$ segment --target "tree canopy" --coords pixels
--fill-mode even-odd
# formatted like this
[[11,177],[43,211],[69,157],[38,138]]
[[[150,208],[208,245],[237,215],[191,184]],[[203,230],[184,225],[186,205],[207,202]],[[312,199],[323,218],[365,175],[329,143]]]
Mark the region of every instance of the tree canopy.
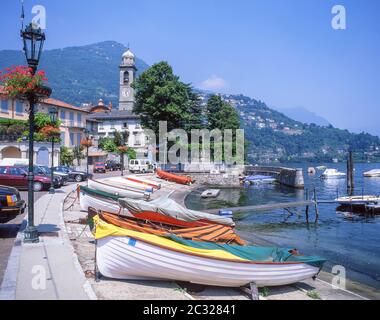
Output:
[[171,66],[166,62],[161,62],[156,64],[141,74],[141,76],[135,81],[133,85],[136,90],[136,103],[134,109],[135,114],[140,114],[142,125],[153,130],[154,132],[158,133],[159,127],[159,121],[167,121],[168,127],[168,131],[179,128],[188,130],[192,127],[200,126],[201,120],[201,109],[198,97],[192,91],[191,86],[180,81],[178,76],[174,74]]

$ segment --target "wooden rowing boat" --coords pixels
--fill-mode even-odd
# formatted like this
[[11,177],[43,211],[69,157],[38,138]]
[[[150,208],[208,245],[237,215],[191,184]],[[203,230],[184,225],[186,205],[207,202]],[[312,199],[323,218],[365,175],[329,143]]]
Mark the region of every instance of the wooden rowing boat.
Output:
[[123,177],[114,177],[102,180],[104,182],[108,184],[110,184],[121,187],[122,188],[126,188],[130,190],[142,192],[146,192],[153,193],[155,189],[151,186],[144,184],[139,183],[128,180]]
[[[184,281],[198,284],[229,287],[240,287],[253,282],[258,286],[275,286],[291,284],[314,277],[318,274],[325,260],[318,257],[307,257],[299,255],[297,251],[288,249],[233,246],[190,241],[173,236],[167,238],[126,229],[111,225],[95,217],[95,236],[97,240],[96,249],[96,261],[99,272],[106,277],[117,279],[152,280],[171,280]],[[243,248],[250,253],[246,259],[240,255],[231,253],[236,248]]]
[[241,245],[246,244],[235,232],[234,228],[228,226],[211,224],[206,226],[191,228],[186,228],[179,226],[167,225],[155,223],[151,221],[143,221],[139,219],[122,216],[102,210],[97,211],[101,219],[108,223],[119,227],[144,233],[154,234],[160,236],[167,236],[171,234],[174,234],[182,238],[197,241],[203,241]]
[[191,185],[189,184],[193,183],[193,179],[189,177],[185,176],[181,176],[174,174],[166,172],[160,169],[157,169],[156,174],[157,172],[157,176],[161,179],[173,182],[180,184],[187,185]]

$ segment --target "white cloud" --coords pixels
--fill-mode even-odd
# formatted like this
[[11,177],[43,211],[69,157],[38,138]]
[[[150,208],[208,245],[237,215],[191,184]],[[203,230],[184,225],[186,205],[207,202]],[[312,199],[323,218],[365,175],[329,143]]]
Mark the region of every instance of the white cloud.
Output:
[[200,87],[201,89],[214,91],[224,89],[228,87],[228,83],[222,78],[215,75],[212,75],[212,76],[202,82],[201,81]]

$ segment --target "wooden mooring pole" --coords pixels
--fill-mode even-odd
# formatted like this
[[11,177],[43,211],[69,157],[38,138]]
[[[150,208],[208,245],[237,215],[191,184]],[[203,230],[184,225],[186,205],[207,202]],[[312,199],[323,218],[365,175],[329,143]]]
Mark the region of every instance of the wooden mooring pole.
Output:
[[315,214],[315,223],[317,223],[319,219],[319,215],[318,202],[316,190],[314,187],[314,195],[313,199],[314,198]]
[[348,152],[347,165],[347,188],[348,194],[351,196],[353,194],[354,188],[354,172],[353,157],[353,153],[351,150]]
[[[309,222],[309,205],[307,205],[306,208],[305,212],[306,216],[306,221],[308,225]],[[309,199],[309,189],[307,189],[306,192],[306,201],[310,200]]]

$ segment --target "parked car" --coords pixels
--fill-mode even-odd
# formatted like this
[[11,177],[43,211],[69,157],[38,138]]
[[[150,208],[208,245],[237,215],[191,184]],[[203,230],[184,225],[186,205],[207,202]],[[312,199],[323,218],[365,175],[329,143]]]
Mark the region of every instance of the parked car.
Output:
[[94,165],[94,170],[93,168],[94,173],[106,173],[106,166],[104,162],[96,162]]
[[[28,189],[28,176],[27,171],[20,167],[2,166],[0,168],[0,185],[12,187],[19,189]],[[34,178],[33,188],[36,193],[43,190],[47,190],[50,188],[51,182],[50,178],[43,175],[35,175]]]
[[107,160],[105,164],[106,170],[113,171],[121,170],[121,165],[120,163],[113,160]]
[[8,221],[14,219],[18,215],[24,213],[26,206],[25,201],[21,199],[19,191],[15,188],[4,186],[0,186],[0,222]]
[[[51,172],[49,168],[48,167],[40,166],[34,166],[34,175],[40,176],[44,176],[50,179],[51,179]],[[54,188],[58,189],[64,185],[64,181],[63,180],[60,176],[54,175],[53,176]],[[17,166],[21,168],[26,172],[28,172],[28,167],[24,166]]]
[[129,170],[133,173],[143,173],[154,172],[154,167],[150,160],[146,159],[133,159],[129,161]]
[[67,166],[57,166],[59,167],[54,167],[54,172],[56,173],[60,173],[58,172],[64,173],[68,175],[68,179],[69,181],[80,182],[87,180],[91,175],[88,176],[86,172],[78,171],[74,170],[71,168]]
[[[69,175],[66,173],[54,171],[53,172],[54,177],[58,177],[56,178],[62,179],[62,185],[66,185],[69,180]],[[39,166],[41,169],[45,171],[48,176],[51,175],[51,168],[47,166]]]

